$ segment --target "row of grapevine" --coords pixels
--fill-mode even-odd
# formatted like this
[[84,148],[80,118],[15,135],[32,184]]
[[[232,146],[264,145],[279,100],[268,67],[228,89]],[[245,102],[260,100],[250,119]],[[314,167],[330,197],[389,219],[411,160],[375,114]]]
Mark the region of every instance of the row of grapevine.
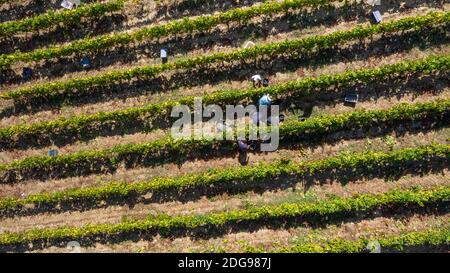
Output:
[[337,31],[330,34],[312,36],[301,39],[272,43],[224,53],[218,53],[178,60],[173,62],[160,65],[148,66],[110,72],[105,73],[101,75],[82,78],[73,79],[65,81],[56,81],[24,87],[2,93],[0,98],[19,100],[31,100],[38,97],[45,98],[49,98],[63,94],[69,95],[79,93],[88,92],[90,87],[101,86],[106,86],[149,77],[153,77],[164,71],[182,69],[192,70],[213,64],[222,65],[226,63],[241,62],[248,60],[253,60],[264,57],[274,57],[280,55],[295,57],[304,52],[310,52],[328,48],[351,40],[368,38],[378,34],[383,34],[400,31],[412,30],[416,30],[433,27],[438,27],[442,24],[448,24],[450,21],[450,12],[445,13],[430,13],[424,16],[410,17],[387,23],[369,26],[357,26],[351,30],[343,31]]
[[[3,175],[2,182],[9,183],[11,178],[22,179],[27,174],[37,174],[42,173],[49,174],[66,171],[70,176],[70,168],[78,169],[95,164],[99,164],[111,166],[117,166],[133,158],[145,161],[154,160],[155,162],[171,160],[186,156],[210,154],[214,150],[234,150],[235,141],[219,141],[212,139],[206,139],[198,140],[190,139],[174,140],[171,136],[146,143],[121,145],[109,149],[85,151],[53,157],[45,156],[32,156],[6,164],[0,164],[0,174]],[[401,122],[405,123],[412,121],[418,122],[423,121],[431,122],[431,120],[442,122],[448,121],[448,117],[450,105],[450,100],[438,100],[434,102],[410,104],[400,104],[389,109],[368,111],[359,110],[339,115],[326,115],[301,121],[287,121],[281,124],[279,128],[280,137],[284,137],[288,141],[289,139],[296,140],[300,138],[318,139],[326,135],[343,130],[353,130],[360,127],[365,129],[385,124],[389,126]],[[19,174],[17,178],[15,174]]]
[[[202,99],[205,104],[235,104],[245,99],[250,99],[255,96],[263,94],[270,94],[274,96],[283,96],[296,95],[309,96],[321,89],[326,89],[331,86],[348,86],[355,82],[364,83],[375,81],[382,81],[397,76],[403,76],[418,73],[422,75],[438,71],[444,73],[450,69],[450,55],[434,56],[419,60],[401,62],[391,65],[387,65],[377,68],[355,70],[333,75],[325,75],[315,78],[306,78],[288,82],[260,89],[228,90],[218,92],[203,96]],[[80,115],[69,119],[65,118],[44,122],[12,126],[7,128],[0,128],[0,143],[8,143],[13,144],[23,138],[33,138],[37,139],[43,136],[48,136],[52,134],[79,136],[85,133],[98,131],[100,127],[104,128],[106,124],[124,124],[141,119],[143,123],[150,118],[168,117],[172,108],[177,105],[193,105],[194,97],[186,97],[178,101],[174,100],[146,106],[108,112],[104,112],[88,115]]]
[[201,215],[173,216],[161,215],[156,217],[152,216],[145,220],[127,221],[116,224],[109,224],[87,225],[80,227],[64,227],[41,229],[35,229],[23,232],[13,233],[4,233],[0,235],[0,246],[11,246],[32,243],[36,241],[51,243],[66,240],[81,240],[105,236],[109,238],[126,234],[144,232],[155,232],[159,234],[168,234],[175,229],[192,230],[198,228],[212,229],[216,230],[224,226],[249,222],[257,222],[291,218],[302,218],[302,220],[326,219],[331,220],[337,218],[342,219],[362,211],[366,212],[376,209],[391,209],[406,207],[422,207],[433,204],[444,202],[450,198],[450,186],[442,186],[424,190],[411,189],[405,190],[393,190],[380,194],[364,194],[346,198],[336,198],[319,202],[286,203],[275,206],[265,206],[247,209],[213,213]]
[[83,5],[76,9],[59,11],[48,11],[47,13],[28,18],[18,21],[11,21],[0,24],[0,37],[7,37],[17,33],[44,30],[58,25],[62,23],[65,24],[74,24],[79,23],[82,18],[89,18],[93,20],[105,15],[106,13],[121,10],[124,6],[124,0],[115,0],[105,3],[96,3],[88,5]]
[[215,170],[210,170],[204,173],[187,175],[180,177],[160,177],[147,181],[134,183],[120,182],[113,182],[101,187],[76,189],[72,189],[60,192],[36,194],[23,198],[0,198],[0,212],[15,211],[30,205],[37,207],[44,206],[55,206],[60,203],[75,202],[84,203],[95,203],[99,204],[112,198],[124,200],[128,197],[144,195],[150,192],[154,194],[169,192],[198,191],[202,188],[225,187],[236,184],[240,186],[254,182],[271,181],[279,184],[277,178],[288,176],[314,175],[320,173],[330,172],[334,170],[363,167],[369,170],[382,170],[388,173],[388,166],[395,166],[396,171],[415,168],[410,162],[427,162],[430,158],[449,160],[450,152],[450,146],[432,144],[431,145],[413,148],[407,148],[390,152],[365,151],[360,153],[344,154],[320,160],[305,162],[278,162],[270,164],[262,164],[252,167],[246,167]]
[[167,23],[143,28],[131,33],[126,32],[109,35],[103,35],[74,42],[63,46],[40,49],[28,53],[18,52],[13,54],[0,56],[0,69],[4,69],[15,63],[20,61],[27,62],[36,62],[42,60],[46,60],[71,55],[75,53],[80,54],[93,53],[120,45],[125,45],[136,42],[186,33],[192,33],[198,31],[205,31],[222,24],[229,24],[235,22],[245,22],[252,18],[265,15],[270,15],[303,8],[307,6],[314,6],[327,4],[333,2],[341,2],[344,0],[288,0],[281,2],[269,2],[259,5],[251,7],[233,9],[228,11],[212,15],[201,16],[196,18],[191,19],[187,18],[171,21]]
[[[335,238],[316,243],[300,243],[270,251],[276,253],[356,253],[367,252],[369,251],[368,247],[370,242],[378,242],[381,248],[381,252],[399,251],[403,251],[408,248],[413,247],[431,247],[450,246],[450,227],[440,227],[423,230],[404,233],[397,235],[385,236],[365,237],[359,238],[356,240],[348,240],[340,238]],[[257,253],[267,252],[265,248],[247,247],[244,252]]]

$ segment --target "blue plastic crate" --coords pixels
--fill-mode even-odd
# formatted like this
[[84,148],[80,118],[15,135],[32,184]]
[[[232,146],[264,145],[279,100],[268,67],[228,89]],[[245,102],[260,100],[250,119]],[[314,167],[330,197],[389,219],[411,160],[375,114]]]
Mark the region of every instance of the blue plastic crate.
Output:
[[373,17],[376,24],[377,24],[382,22],[382,18],[381,14],[378,10],[373,12],[372,13]]
[[90,67],[90,62],[88,57],[84,57],[82,60],[82,64],[83,68],[87,68]]
[[354,104],[358,102],[359,95],[357,94],[346,94],[346,97],[345,95],[344,101],[348,103],[352,103]]
[[49,156],[53,157],[58,155],[58,151],[53,149],[48,151],[48,156]]

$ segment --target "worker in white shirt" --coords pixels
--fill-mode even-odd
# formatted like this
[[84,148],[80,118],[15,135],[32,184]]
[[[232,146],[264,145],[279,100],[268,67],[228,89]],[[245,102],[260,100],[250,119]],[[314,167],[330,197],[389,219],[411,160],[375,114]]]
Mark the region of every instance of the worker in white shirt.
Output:
[[261,75],[257,74],[255,76],[254,74],[251,78],[252,82],[253,82],[253,86],[254,88],[256,87],[260,88],[258,87],[261,87],[262,78]]
[[168,60],[167,55],[167,51],[164,47],[162,50],[161,48],[160,56],[162,61],[162,65],[163,64],[167,63]]

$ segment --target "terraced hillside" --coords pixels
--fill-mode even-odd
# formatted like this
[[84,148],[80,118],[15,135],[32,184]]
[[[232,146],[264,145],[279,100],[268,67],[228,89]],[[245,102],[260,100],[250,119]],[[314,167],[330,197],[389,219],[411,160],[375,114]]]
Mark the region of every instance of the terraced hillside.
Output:
[[[68,252],[68,242],[77,241],[85,252],[365,252],[370,241],[378,241],[382,252],[450,252],[450,2],[435,0],[381,0],[381,5],[373,6],[362,0],[287,0],[283,1],[187,0],[90,0],[73,10],[60,9],[60,1],[0,0],[0,252]],[[201,97],[205,105],[256,105],[263,94],[271,94],[287,119],[279,125],[280,144],[274,152],[250,151],[245,155],[239,152],[236,140],[192,139],[175,140],[171,135],[172,108],[183,104],[193,108],[195,99]],[[258,73],[270,80],[269,87],[255,88],[249,79]],[[356,105],[345,103],[344,97],[352,92],[359,95]],[[372,22],[371,12],[378,9],[384,18],[381,23]],[[161,63],[160,51],[164,47],[169,54],[167,63]],[[23,75],[24,68],[32,69],[31,75]],[[89,59],[89,67],[81,65],[84,58]],[[254,42],[255,46],[245,47],[248,41]]]

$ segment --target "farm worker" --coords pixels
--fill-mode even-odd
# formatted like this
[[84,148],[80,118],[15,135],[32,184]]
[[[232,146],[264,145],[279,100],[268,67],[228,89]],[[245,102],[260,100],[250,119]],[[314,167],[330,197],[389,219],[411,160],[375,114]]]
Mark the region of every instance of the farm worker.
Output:
[[248,162],[248,158],[247,153],[249,150],[254,151],[256,148],[256,144],[254,143],[249,144],[247,139],[238,139],[237,144],[238,142],[239,159],[240,163],[244,165],[246,165]]
[[269,85],[269,80],[266,78],[264,78],[264,80],[262,82],[263,87],[268,87]]
[[261,83],[262,79],[261,75],[257,74],[255,76],[254,74],[251,78],[251,79],[253,83],[253,87],[261,87]]
[[162,50],[161,48],[160,56],[162,61],[162,65],[163,64],[167,63],[168,60],[167,55],[167,51],[164,47]]
[[250,147],[250,145],[248,145],[247,140],[238,140],[238,145],[239,151],[244,153],[247,152]]
[[272,97],[271,99],[270,95],[266,94],[262,96],[259,101],[259,105],[264,105],[268,106],[271,105],[272,101]]

